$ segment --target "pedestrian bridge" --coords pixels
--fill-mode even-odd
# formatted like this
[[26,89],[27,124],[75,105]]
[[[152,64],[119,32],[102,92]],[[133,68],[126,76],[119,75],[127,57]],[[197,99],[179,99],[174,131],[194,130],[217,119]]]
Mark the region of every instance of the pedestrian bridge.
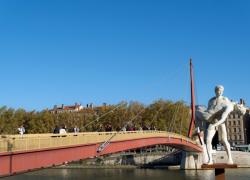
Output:
[[[1,135],[0,142],[0,160],[1,164],[0,169],[0,176],[10,175],[13,174],[41,168],[49,167],[62,164],[68,162],[80,160],[113,153],[155,145],[166,145],[174,147],[178,149],[190,152],[202,152],[201,146],[191,139],[181,135],[163,131],[129,131],[125,132],[94,132],[57,134],[26,134],[22,136],[20,135]],[[102,147],[100,151],[100,146]]]

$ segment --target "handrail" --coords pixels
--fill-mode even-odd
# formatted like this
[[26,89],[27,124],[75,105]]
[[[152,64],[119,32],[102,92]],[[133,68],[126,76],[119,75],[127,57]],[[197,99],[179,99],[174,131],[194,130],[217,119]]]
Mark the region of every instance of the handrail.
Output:
[[52,148],[56,148],[66,146],[70,146],[88,144],[95,144],[104,142],[108,139],[115,134],[117,135],[110,141],[120,141],[125,140],[145,138],[156,137],[169,137],[182,139],[186,141],[191,143],[196,144],[196,142],[182,135],[174,133],[162,131],[154,131],[149,130],[145,131],[123,131],[115,132],[117,131],[107,132],[85,132],[77,133],[55,134],[50,133],[48,134],[34,134],[14,135],[0,135],[0,153],[9,152],[25,151],[45,149]]

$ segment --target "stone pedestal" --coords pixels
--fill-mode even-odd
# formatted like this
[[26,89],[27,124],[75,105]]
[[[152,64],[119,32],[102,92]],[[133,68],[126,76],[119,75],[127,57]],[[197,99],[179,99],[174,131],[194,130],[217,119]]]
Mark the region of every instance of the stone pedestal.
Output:
[[204,169],[214,169],[215,173],[215,180],[225,180],[225,169],[228,168],[237,168],[237,165],[235,164],[228,164],[219,163],[215,164],[207,165],[209,164],[203,164],[202,167]]

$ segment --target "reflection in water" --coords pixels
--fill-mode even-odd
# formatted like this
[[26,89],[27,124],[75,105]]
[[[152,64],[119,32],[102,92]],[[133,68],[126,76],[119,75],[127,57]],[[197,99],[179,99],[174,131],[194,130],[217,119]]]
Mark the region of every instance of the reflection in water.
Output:
[[[83,169],[79,169],[45,169],[18,175],[4,178],[1,179],[6,180],[34,180],[32,179],[38,180],[42,179],[51,180],[74,179],[75,180],[79,179],[84,180],[153,180],[151,179],[158,180],[172,179],[177,180],[214,180],[214,170],[197,170],[199,171],[191,170],[177,170],[155,169]],[[249,169],[231,169],[226,171],[226,178],[229,180],[250,180],[250,173]]]
[[187,178],[183,178],[186,179],[199,179],[206,180],[210,180],[214,179],[214,171],[212,170],[196,170],[198,171],[192,170],[187,170],[183,171],[185,172],[185,177],[189,177]]
[[65,177],[69,176],[69,174],[67,173],[69,173],[68,169],[62,169],[61,172],[62,176]]
[[227,179],[228,180],[250,180],[250,169],[248,168],[243,168],[239,169],[231,169],[226,171]]

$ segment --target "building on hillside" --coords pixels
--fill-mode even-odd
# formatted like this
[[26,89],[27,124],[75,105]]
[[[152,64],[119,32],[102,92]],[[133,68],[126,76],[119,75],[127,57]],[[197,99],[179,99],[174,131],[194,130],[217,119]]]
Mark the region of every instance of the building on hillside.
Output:
[[63,104],[60,106],[55,105],[54,108],[49,110],[51,113],[55,113],[56,115],[56,113],[69,112],[86,112],[93,111],[93,110],[98,112],[99,111],[106,109],[109,106],[105,103],[104,102],[102,106],[96,106],[94,107],[93,103],[87,104],[86,107],[85,107],[78,103],[73,104],[75,105],[70,105],[66,106]]
[[83,108],[84,107],[80,104],[76,103],[73,105],[66,106],[63,104],[60,106],[55,105],[53,109],[50,110],[51,113],[55,113],[70,112],[78,112],[82,110]]

